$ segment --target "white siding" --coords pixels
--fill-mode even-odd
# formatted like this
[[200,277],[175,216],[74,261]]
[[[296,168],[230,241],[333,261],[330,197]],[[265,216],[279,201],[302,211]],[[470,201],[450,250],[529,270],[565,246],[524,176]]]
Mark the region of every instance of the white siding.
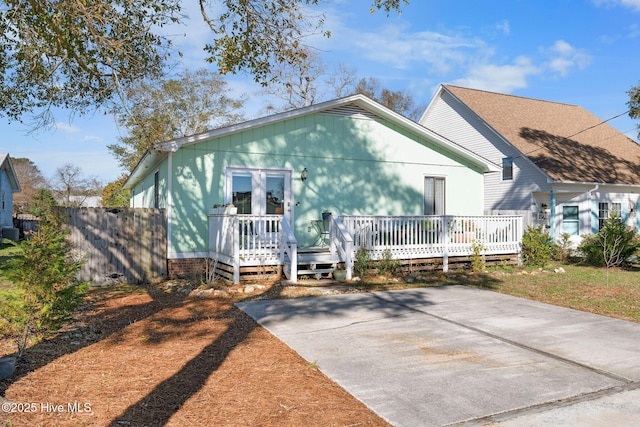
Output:
[[527,159],[514,147],[504,141],[469,109],[461,104],[445,91],[441,91],[439,96],[434,99],[421,119],[421,124],[437,133],[479,155],[501,168],[503,157],[513,157],[513,180],[503,182],[501,173],[491,173],[485,174],[484,185],[484,206],[485,212],[499,210],[531,210],[531,194],[535,191],[549,191],[550,187],[544,174]]

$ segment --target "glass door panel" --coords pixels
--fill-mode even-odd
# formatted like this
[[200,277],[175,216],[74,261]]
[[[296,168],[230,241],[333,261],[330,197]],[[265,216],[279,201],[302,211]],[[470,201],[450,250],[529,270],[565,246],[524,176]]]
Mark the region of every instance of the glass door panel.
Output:
[[285,179],[284,175],[267,175],[266,178],[265,205],[267,214],[284,214]]
[[291,187],[292,183],[292,175],[290,170],[270,169],[256,169],[236,167],[230,167],[226,169],[225,203],[233,203],[237,208],[238,214],[270,215],[284,215],[288,222],[292,225],[293,216]]
[[237,212],[240,214],[252,214],[252,178],[251,174],[233,174],[232,179],[232,204],[237,207]]

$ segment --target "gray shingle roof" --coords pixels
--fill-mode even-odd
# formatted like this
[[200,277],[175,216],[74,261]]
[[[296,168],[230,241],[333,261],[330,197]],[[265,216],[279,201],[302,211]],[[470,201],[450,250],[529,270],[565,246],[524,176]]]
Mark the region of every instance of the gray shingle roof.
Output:
[[449,85],[443,85],[447,90],[462,102],[512,145],[529,158],[554,180],[563,181],[626,184],[640,184],[640,145],[632,140],[580,106],[546,101],[465,88]]

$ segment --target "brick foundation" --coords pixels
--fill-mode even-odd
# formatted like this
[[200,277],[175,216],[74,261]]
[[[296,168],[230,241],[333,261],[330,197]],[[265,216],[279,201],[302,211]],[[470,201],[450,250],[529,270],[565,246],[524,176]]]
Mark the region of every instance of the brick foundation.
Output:
[[184,259],[168,259],[168,275],[169,279],[189,279],[197,277],[201,277],[206,274],[207,258],[186,258]]

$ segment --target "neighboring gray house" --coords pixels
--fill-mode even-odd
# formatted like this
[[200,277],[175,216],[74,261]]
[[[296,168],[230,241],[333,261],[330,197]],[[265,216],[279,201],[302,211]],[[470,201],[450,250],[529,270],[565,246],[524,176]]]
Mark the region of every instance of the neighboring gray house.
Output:
[[557,238],[561,233],[570,233],[576,242],[580,235],[597,232],[605,219],[615,211],[632,227],[640,229],[640,145],[579,106],[489,92],[442,84],[419,121],[422,125],[502,168],[501,173],[484,174],[484,214],[513,213],[523,214],[527,224],[548,226],[551,237]]
[[6,153],[0,153],[0,230],[2,237],[10,238],[17,241],[17,229],[14,228],[12,215],[13,199],[13,193],[20,191],[20,186],[11,162],[10,156]]

